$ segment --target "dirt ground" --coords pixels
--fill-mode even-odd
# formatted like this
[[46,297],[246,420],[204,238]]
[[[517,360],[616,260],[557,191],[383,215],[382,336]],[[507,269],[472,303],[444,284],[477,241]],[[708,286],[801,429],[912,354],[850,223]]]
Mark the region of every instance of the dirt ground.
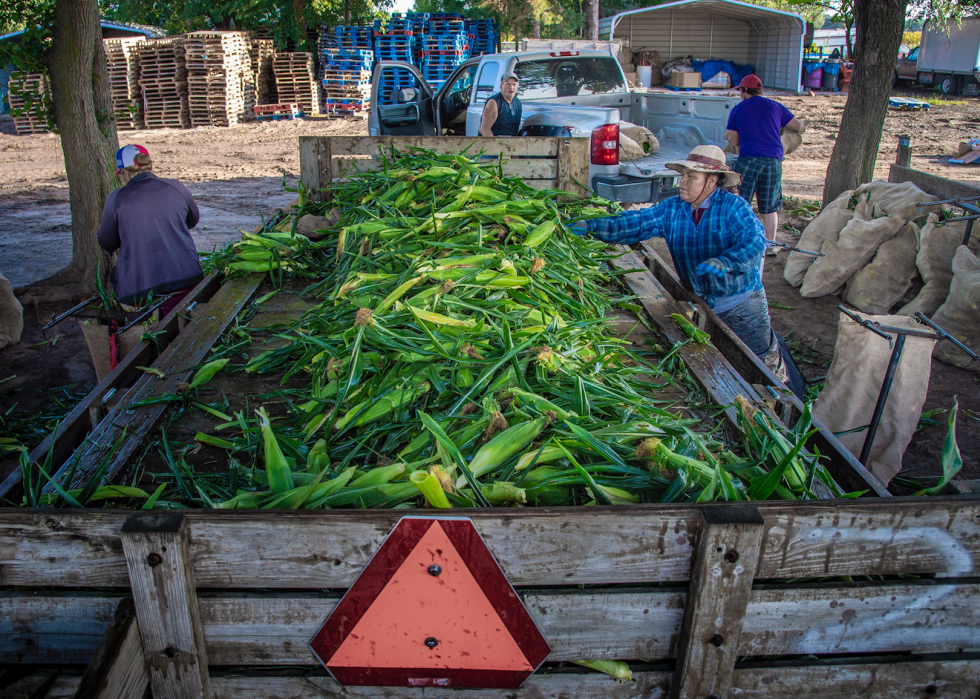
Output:
[[[294,186],[299,169],[297,139],[301,135],[366,135],[367,121],[343,119],[252,124],[231,128],[121,132],[120,143],[141,143],[152,153],[157,173],[186,182],[201,207],[202,219],[194,233],[199,251],[239,238],[238,230],[254,228],[260,217],[290,201],[294,195],[281,185]],[[10,117],[0,117],[0,271],[16,288],[59,271],[69,260],[71,248],[66,176],[57,135],[13,136]],[[44,343],[39,326],[64,307],[27,308],[23,341],[0,352],[0,433],[11,426],[12,416],[41,412],[57,413],[49,398],[54,388],[85,392],[95,385],[95,377],[83,339],[74,322],[65,322],[47,337],[59,336],[56,344]],[[970,183],[980,183],[980,166],[951,166],[946,163],[960,141],[980,134],[980,103],[976,99],[962,98],[938,103],[925,112],[888,112],[875,176],[885,178],[895,155],[898,133],[912,135],[913,168]],[[808,378],[817,381],[826,374],[836,337],[839,298],[804,299],[781,278],[785,254],[766,262],[765,281],[775,328],[792,342]],[[802,146],[784,161],[784,194],[818,200],[846,99],[845,95],[779,97],[790,110],[810,124]],[[958,395],[961,411],[957,434],[965,465],[961,478],[980,478],[980,373],[958,370],[934,361],[928,400],[923,410],[948,410]],[[938,475],[941,444],[946,432],[946,414],[937,414],[932,425],[925,421],[905,456],[904,477]],[[803,221],[784,212],[778,239],[795,243],[794,231],[803,229]],[[924,99],[935,95],[903,91],[907,95]]]

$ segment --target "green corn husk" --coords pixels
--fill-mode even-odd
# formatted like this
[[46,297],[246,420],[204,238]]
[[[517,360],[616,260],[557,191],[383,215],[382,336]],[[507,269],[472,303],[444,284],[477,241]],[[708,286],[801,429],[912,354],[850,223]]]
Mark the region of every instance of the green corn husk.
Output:
[[416,485],[430,506],[439,509],[448,509],[452,507],[440,482],[436,475],[422,471],[415,471],[410,476],[410,481]]
[[264,408],[260,408],[255,411],[259,418],[264,444],[265,468],[271,492],[275,494],[282,494],[294,488],[293,474],[272,430],[268,416]]
[[319,439],[309,451],[307,459],[307,467],[310,472],[317,473],[329,469],[330,465],[327,444],[325,439]]
[[[478,478],[494,469],[510,458],[523,450],[540,435],[545,428],[553,419],[549,416],[543,416],[534,420],[523,422],[508,428],[496,435],[482,447],[474,456],[468,466],[474,477]],[[456,488],[462,488],[466,481],[461,478],[456,484]]]
[[542,245],[552,236],[556,229],[556,225],[554,221],[545,221],[528,233],[524,241],[524,245],[530,248],[536,248]]
[[616,679],[623,681],[633,681],[632,671],[626,663],[621,661],[603,660],[580,660],[573,663],[602,672]]

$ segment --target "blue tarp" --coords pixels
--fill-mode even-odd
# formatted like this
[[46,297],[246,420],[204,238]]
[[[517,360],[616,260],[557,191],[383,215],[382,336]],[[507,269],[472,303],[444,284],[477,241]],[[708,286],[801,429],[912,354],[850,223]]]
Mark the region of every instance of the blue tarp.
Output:
[[719,73],[726,73],[731,77],[733,86],[739,84],[744,77],[750,74],[754,73],[754,67],[749,65],[737,66],[728,61],[716,60],[700,61],[696,60],[692,60],[692,68],[701,73],[702,80],[706,82]]
[[803,66],[804,70],[808,73],[811,73],[819,69],[836,76],[839,72],[841,67],[841,62],[828,62],[808,61],[804,61]]

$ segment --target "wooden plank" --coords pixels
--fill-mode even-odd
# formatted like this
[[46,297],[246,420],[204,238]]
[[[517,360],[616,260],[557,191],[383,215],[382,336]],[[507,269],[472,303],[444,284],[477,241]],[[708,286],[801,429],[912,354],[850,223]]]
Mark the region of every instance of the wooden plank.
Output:
[[189,544],[189,528],[182,516],[173,514],[161,515],[146,514],[130,517],[122,527],[121,534],[153,696],[177,699],[209,699],[212,695],[208,672],[208,664],[196,594]]
[[589,178],[590,158],[590,140],[586,138],[575,138],[570,141],[568,148],[570,159],[569,179],[572,183],[567,191],[575,194],[586,195],[590,194],[587,188],[592,186]]
[[[975,583],[939,584],[904,582],[866,585],[845,584],[765,587],[751,592],[737,649],[737,656],[831,655],[844,653],[951,652],[980,647],[980,586]],[[667,660],[677,656],[686,593],[677,587],[656,589],[550,590],[518,590],[526,606],[553,649],[548,662],[574,661],[578,659]],[[207,656],[212,665],[288,666],[317,664],[306,644],[337,604],[338,596],[319,593],[256,593],[199,591],[198,600]],[[119,597],[64,593],[43,595],[18,593],[0,598],[0,613],[10,621],[0,621],[0,663],[85,663],[93,655]]]
[[[980,518],[980,499],[957,496],[826,502],[812,501],[755,503],[766,517],[765,542],[755,579],[909,574],[967,578],[980,570],[980,540],[976,528]],[[693,534],[698,520],[698,507],[668,504],[601,508],[534,508],[486,511],[460,510],[458,515],[472,517],[512,583],[519,586],[686,581],[689,577]],[[320,512],[200,511],[186,512],[194,536],[192,553],[199,586],[206,588],[348,588],[400,516],[411,512],[330,511]],[[118,532],[128,512],[107,510],[26,510],[0,508],[0,585],[36,587],[128,587],[128,577]]]
[[388,150],[392,147],[399,151],[404,152],[411,148],[420,148],[430,150],[438,154],[456,153],[465,151],[468,155],[473,156],[481,153],[492,156],[504,155],[515,156],[544,156],[557,157],[558,145],[558,138],[535,137],[501,137],[495,138],[447,136],[436,137],[416,136],[334,136],[322,138],[330,140],[332,150],[331,157],[357,155],[378,157],[383,149]]
[[319,147],[322,139],[314,137],[300,137],[299,142],[300,170],[300,182],[306,190],[315,194],[324,186],[320,179],[320,160]]
[[[751,402],[761,406],[762,401],[750,383],[740,376],[717,348],[709,344],[686,343],[678,352],[694,378],[717,406],[725,406],[724,415],[731,425],[737,428],[737,413],[733,404],[737,396],[743,396]],[[646,268],[639,256],[623,246],[617,246],[624,254],[611,262],[618,269],[634,269],[639,271],[621,277],[638,297],[641,304],[659,328],[672,343],[687,342],[688,339],[671,315],[677,313],[684,315],[682,306],[675,301]]]
[[74,699],[142,699],[149,681],[133,600],[127,597],[120,601],[115,614],[83,674]]
[[[102,482],[110,482],[124,469],[143,446],[171,406],[171,402],[162,402],[131,409],[131,404],[148,400],[165,393],[175,393],[179,383],[186,382],[192,373],[192,369],[204,359],[211,348],[262,282],[264,275],[254,274],[225,283],[215,295],[201,318],[186,332],[181,334],[164,352],[154,366],[165,374],[165,378],[160,379],[153,375],[145,374],[107,416],[76,453],[78,462],[73,477],[66,489],[81,488],[102,466],[105,460],[112,454]],[[68,461],[57,471],[56,480],[64,476],[69,466]],[[50,483],[43,492],[55,492]],[[112,451],[118,441],[121,445],[113,454]],[[76,458],[69,459],[73,467]]]
[[570,144],[572,140],[563,138],[558,141],[556,184],[556,188],[566,191],[571,191],[572,184],[571,177],[571,172],[572,166]]
[[[91,408],[101,409],[103,397],[111,390],[123,391],[140,372],[136,366],[149,366],[157,355],[156,343],[144,340],[132,350],[59,424],[55,431],[47,436],[30,454],[32,463],[45,463],[48,452],[53,447],[51,462],[58,465],[74,450],[86,432],[92,429],[89,418]],[[181,316],[187,314],[187,308],[194,303],[202,303],[211,297],[220,286],[219,276],[212,272],[190,292],[173,311],[148,331],[152,333],[164,333],[156,337],[161,347],[167,346],[179,334]],[[0,497],[5,497],[21,480],[22,474],[20,469],[15,469],[0,486]]]
[[739,642],[762,540],[764,520],[758,509],[750,505],[719,505],[702,509],[695,556],[693,562],[674,674],[669,696],[673,699],[698,699],[708,696],[726,696],[731,685],[739,648]]
[[[764,697],[768,699],[825,699],[829,697],[860,697],[864,699],[902,699],[933,695],[958,699],[974,699],[980,691],[980,660],[948,658],[907,662],[870,661],[835,665],[817,664],[794,666],[784,664],[736,669],[729,699]],[[281,676],[250,675],[241,672],[213,674],[211,682],[216,699],[237,699],[251,696],[276,699],[456,699],[459,690],[437,688],[341,687],[324,673]],[[520,690],[466,690],[466,697],[473,699],[664,699],[670,682],[670,673],[664,671],[634,672],[634,683],[622,683],[600,674],[583,672],[535,673]],[[18,682],[0,695],[5,699],[27,699],[51,671]],[[62,675],[46,699],[71,699],[79,682],[78,675]]]
[[980,188],[906,167],[893,163],[890,168],[888,181],[894,183],[911,182],[927,193],[937,196],[941,200],[980,196]]
[[[765,364],[699,297],[684,286],[672,270],[649,243],[640,243],[640,249],[645,265],[662,286],[674,299],[695,305],[704,321],[704,330],[709,334],[711,341],[744,379],[750,383],[773,387],[780,396],[780,401],[793,406],[798,415],[803,413],[804,405],[782,382],[777,379]],[[820,420],[811,416],[813,426],[819,430],[809,444],[811,449],[815,446],[827,459],[824,463],[831,475],[840,486],[848,491],[870,490],[879,497],[891,497],[891,493],[854,455],[850,453]]]

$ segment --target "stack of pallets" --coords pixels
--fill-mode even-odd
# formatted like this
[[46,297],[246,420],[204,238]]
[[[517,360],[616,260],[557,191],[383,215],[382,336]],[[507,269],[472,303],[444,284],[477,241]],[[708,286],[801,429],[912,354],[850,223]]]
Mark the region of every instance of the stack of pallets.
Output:
[[421,68],[423,63],[424,37],[427,31],[429,21],[432,16],[428,13],[404,13],[405,20],[413,23],[413,32],[415,39],[415,43],[413,53],[413,62],[416,67]]
[[16,131],[18,135],[37,134],[47,133],[48,129],[44,103],[50,90],[50,86],[46,74],[40,73],[12,73],[9,78],[9,102],[14,121]]
[[191,126],[230,126],[249,121],[254,117],[255,93],[250,55],[250,44],[246,32],[232,31],[202,31],[187,34],[184,43],[187,72],[188,100]]
[[190,118],[188,107],[187,78],[183,37],[152,39],[141,42],[139,46],[140,76],[139,80],[144,106],[144,120],[146,129],[163,128],[190,128]]
[[278,52],[274,54],[273,63],[277,93],[279,103],[295,103],[301,105],[306,116],[320,114],[320,89],[316,81],[312,54],[305,52]]
[[275,53],[274,42],[271,38],[260,38],[253,35],[250,39],[250,55],[253,79],[256,95],[256,104],[271,104],[277,101],[273,68],[273,57]]
[[373,50],[374,24],[370,25],[355,25],[339,26],[334,29],[337,36],[337,44],[339,48],[355,50]]
[[132,130],[144,128],[143,114],[139,83],[139,45],[143,39],[131,38],[103,39],[107,62],[110,90],[117,129],[122,130]]
[[469,47],[464,20],[458,15],[453,13],[431,14],[423,44],[422,75],[434,90],[438,90],[457,67],[470,57]]
[[374,55],[373,51],[365,49],[327,48],[322,51],[321,56],[323,93],[324,97],[324,112],[328,114],[349,115],[362,115],[370,108],[371,83]]
[[465,19],[465,25],[470,47],[470,56],[477,56],[496,52],[497,34],[495,20],[491,18],[484,19]]

